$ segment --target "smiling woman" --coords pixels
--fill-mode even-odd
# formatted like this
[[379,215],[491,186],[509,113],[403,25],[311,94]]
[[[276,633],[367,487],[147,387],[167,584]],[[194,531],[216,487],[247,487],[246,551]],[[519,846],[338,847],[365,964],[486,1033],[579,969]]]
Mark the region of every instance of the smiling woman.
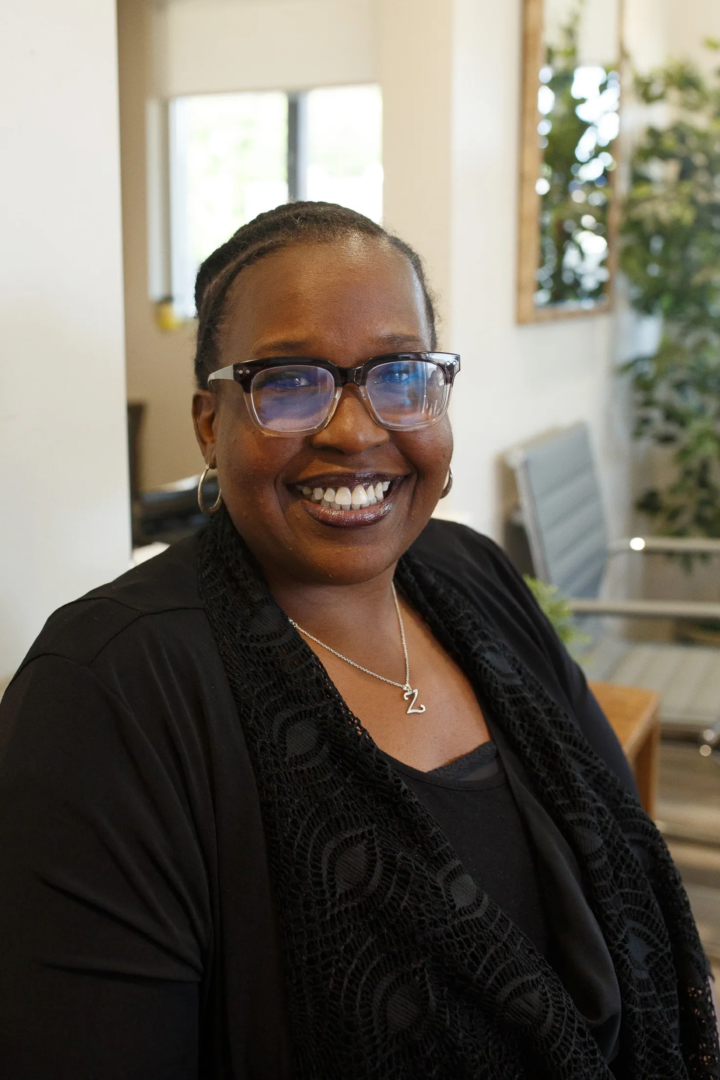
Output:
[[717,1076],[718,1059],[708,971],[685,895],[662,839],[642,810],[621,751],[588,687],[515,571],[493,543],[465,528],[429,518],[447,486],[453,444],[446,409],[460,357],[436,351],[433,306],[418,256],[360,214],[325,203],[295,203],[259,216],[213,254],[199,270],[194,428],[207,466],[217,469],[221,492],[206,530],[53,615],[2,701],[0,792],[0,1073],[4,1076],[157,1080],[405,1077],[582,1080],[623,1075],[639,1080]]

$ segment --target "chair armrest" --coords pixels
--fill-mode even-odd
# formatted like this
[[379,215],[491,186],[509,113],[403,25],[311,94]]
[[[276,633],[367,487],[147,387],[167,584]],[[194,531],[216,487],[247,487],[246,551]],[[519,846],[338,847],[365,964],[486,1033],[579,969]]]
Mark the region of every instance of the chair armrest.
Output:
[[720,555],[720,539],[700,537],[639,536],[631,538],[622,538],[611,542],[608,549],[610,553],[615,554],[631,551],[636,553],[693,554]]
[[700,620],[714,619],[720,621],[720,603],[660,600],[605,600],[569,598],[568,603],[574,614],[589,614],[602,616],[649,618],[684,618]]

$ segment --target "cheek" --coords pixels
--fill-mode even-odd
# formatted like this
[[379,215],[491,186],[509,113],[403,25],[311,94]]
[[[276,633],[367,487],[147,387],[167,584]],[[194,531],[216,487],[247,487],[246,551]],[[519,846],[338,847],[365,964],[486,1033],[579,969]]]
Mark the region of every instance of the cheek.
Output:
[[256,504],[273,496],[277,478],[297,451],[296,440],[275,438],[265,435],[254,426],[248,416],[229,410],[220,417],[217,434],[217,461],[219,478],[224,495],[239,503],[252,502]]
[[424,480],[430,483],[436,483],[441,480],[444,485],[453,449],[453,439],[449,421],[446,416],[439,423],[425,431],[398,437],[397,442],[404,455]]

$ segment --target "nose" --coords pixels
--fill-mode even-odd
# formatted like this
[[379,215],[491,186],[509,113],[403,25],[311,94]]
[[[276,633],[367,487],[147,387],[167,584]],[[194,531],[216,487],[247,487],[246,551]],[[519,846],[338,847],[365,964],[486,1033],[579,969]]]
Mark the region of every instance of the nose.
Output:
[[311,437],[311,444],[317,449],[334,449],[345,455],[357,454],[384,444],[390,441],[390,432],[376,424],[365,406],[356,387],[349,385],[344,388],[335,412],[329,424],[323,429]]

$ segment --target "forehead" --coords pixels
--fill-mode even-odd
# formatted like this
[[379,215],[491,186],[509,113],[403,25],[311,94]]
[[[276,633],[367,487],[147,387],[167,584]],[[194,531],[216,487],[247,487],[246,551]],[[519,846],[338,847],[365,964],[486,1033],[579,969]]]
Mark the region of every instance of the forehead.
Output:
[[248,359],[260,352],[284,351],[286,343],[298,345],[287,350],[331,357],[333,352],[351,357],[396,349],[429,347],[429,331],[422,288],[412,267],[404,255],[385,241],[353,236],[333,243],[296,243],[264,257],[239,275],[228,293],[222,336],[223,349],[231,348],[236,359]]

